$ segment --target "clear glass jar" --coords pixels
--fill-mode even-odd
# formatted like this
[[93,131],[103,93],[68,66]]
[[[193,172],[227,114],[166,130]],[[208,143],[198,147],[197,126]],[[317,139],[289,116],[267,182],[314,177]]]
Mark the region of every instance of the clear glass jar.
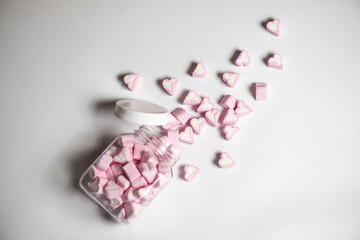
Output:
[[126,223],[134,219],[143,208],[150,203],[155,196],[166,186],[173,176],[173,167],[180,157],[181,150],[169,142],[166,136],[162,136],[161,132],[154,127],[146,126],[142,126],[133,134],[125,134],[118,136],[90,166],[83,174],[80,179],[80,185],[87,195],[103,208],[114,218],[118,221]]

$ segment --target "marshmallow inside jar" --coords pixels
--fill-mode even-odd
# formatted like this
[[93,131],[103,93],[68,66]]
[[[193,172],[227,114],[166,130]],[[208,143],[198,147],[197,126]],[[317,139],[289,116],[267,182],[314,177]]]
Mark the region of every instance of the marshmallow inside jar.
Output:
[[82,175],[80,179],[80,186],[87,195],[120,223],[128,223],[134,220],[153,199],[167,184],[173,178],[173,167],[180,158],[181,154],[181,149],[176,146],[167,136],[160,126],[166,124],[169,113],[167,109],[159,105],[147,101],[130,99],[116,101],[115,108],[115,116],[128,122],[138,124],[139,128],[132,133],[121,134],[115,138],[112,142],[88,168]]

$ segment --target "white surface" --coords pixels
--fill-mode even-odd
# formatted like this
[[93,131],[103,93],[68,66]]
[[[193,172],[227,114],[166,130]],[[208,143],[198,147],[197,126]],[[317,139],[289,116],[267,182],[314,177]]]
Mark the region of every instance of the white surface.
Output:
[[[234,1],[0,1],[0,50],[1,158],[0,185],[1,239],[245,239],[249,240],[280,239],[360,239],[360,67],[360,2],[356,0],[338,1]],[[186,182],[176,177],[143,214],[130,226],[120,226],[104,217],[101,210],[75,187],[80,175],[112,139],[111,135],[136,127],[119,122],[112,113],[114,101],[120,98],[139,98],[161,104],[171,110],[178,106],[177,100],[184,89],[194,89],[216,101],[227,92],[245,100],[255,111],[251,115],[238,121],[241,130],[231,143],[219,137],[220,131],[207,125],[202,135],[196,138],[196,146],[185,146],[182,163],[193,163],[203,171],[192,183]],[[257,81],[268,83],[270,100],[265,102],[255,102],[248,91],[250,84]],[[117,76],[129,72],[139,72],[144,80],[134,94],[117,80]],[[212,164],[218,151],[227,151],[239,162],[235,169],[220,169]],[[253,61],[249,68],[238,68],[229,61],[235,51],[244,47]],[[156,81],[168,76],[179,78],[179,85],[175,97],[169,97],[160,87]],[[207,79],[192,79],[186,73],[192,61],[204,61],[208,71]],[[282,53],[285,66],[283,71],[267,68],[262,59],[270,52]],[[240,71],[241,79],[235,89],[228,89],[216,74],[224,71]],[[269,17],[279,17],[282,21],[282,32],[279,38],[267,32],[260,24]]]

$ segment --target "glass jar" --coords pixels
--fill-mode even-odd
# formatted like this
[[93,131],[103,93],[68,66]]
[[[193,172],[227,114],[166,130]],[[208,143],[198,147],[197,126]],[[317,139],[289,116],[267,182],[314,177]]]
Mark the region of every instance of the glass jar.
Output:
[[[166,136],[162,134],[159,128],[150,126],[143,125],[132,134],[124,134],[117,137],[90,166],[82,175],[80,179],[80,185],[86,194],[108,212],[112,217],[121,222],[127,223],[135,218],[167,184],[173,176],[173,167],[180,157],[182,151],[176,146],[171,144],[168,140]],[[158,123],[160,118],[155,110],[151,110],[143,105],[139,106],[130,104],[130,112],[135,110],[135,115],[129,116],[133,113],[126,112],[121,106],[119,111],[118,101],[117,103],[116,115],[123,119],[130,120],[135,116],[137,122],[139,122],[139,109],[145,111],[145,117],[147,123],[151,122],[151,116],[155,111],[156,116],[153,123]]]

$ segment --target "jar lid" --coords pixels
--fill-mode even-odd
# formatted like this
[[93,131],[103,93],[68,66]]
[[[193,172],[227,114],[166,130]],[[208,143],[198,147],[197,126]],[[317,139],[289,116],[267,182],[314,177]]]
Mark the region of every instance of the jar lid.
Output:
[[134,99],[124,99],[116,102],[116,105],[114,114],[119,118],[126,121],[138,124],[145,125],[153,125],[153,126],[166,124],[168,115],[168,110],[165,108],[159,105],[146,101]]

